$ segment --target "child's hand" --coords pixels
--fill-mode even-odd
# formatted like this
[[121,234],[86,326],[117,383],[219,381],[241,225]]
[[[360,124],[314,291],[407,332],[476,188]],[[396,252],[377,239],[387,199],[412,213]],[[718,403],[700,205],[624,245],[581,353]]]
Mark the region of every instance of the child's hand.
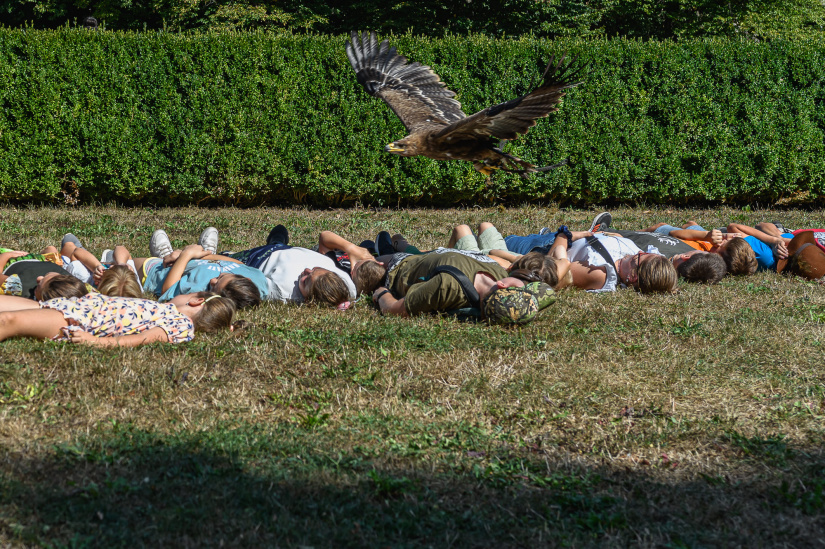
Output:
[[710,233],[710,241],[713,246],[718,246],[722,244],[725,238],[721,231],[717,229],[713,229]]
[[63,340],[75,344],[89,344],[93,345],[99,343],[99,338],[83,330],[78,326],[67,326],[60,329],[63,334]]
[[189,244],[182,250],[181,255],[185,254],[189,257],[196,259],[198,259],[211,254],[208,252],[199,244]]
[[175,263],[181,254],[181,250],[176,250],[163,258],[163,267],[169,267]]
[[28,255],[28,252],[22,251],[18,251],[14,250],[16,251],[10,251],[0,254],[0,256],[4,256],[7,258],[13,258],[20,257],[26,255]]
[[106,271],[105,267],[100,263],[95,269],[93,273],[93,282],[95,286],[99,286],[103,275]]

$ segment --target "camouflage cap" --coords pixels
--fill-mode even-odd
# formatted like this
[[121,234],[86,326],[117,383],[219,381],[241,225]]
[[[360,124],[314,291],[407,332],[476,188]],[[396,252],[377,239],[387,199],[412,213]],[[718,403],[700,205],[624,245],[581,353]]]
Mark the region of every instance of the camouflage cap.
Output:
[[524,324],[534,319],[542,309],[553,303],[556,299],[553,289],[547,284],[540,282],[531,282],[522,287],[499,288],[493,291],[485,298],[482,304],[482,310],[488,322],[492,324]]

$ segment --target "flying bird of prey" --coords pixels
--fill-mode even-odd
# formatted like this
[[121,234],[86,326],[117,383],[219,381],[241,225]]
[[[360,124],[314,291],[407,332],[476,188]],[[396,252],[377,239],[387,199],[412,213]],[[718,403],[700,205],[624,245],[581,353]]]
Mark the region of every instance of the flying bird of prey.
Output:
[[350,41],[346,42],[346,53],[359,81],[370,95],[383,99],[400,119],[408,132],[407,136],[386,146],[384,151],[407,157],[419,155],[438,160],[464,160],[473,162],[474,168],[488,177],[495,169],[522,174],[546,171],[559,165],[539,167],[503,151],[502,147],[505,142],[527,132],[541,118],[556,110],[567,90],[582,83],[576,80],[581,68],[575,68],[562,57],[557,63],[553,58],[544,71],[541,84],[525,95],[487,108],[469,116],[462,111],[453,91],[449,90],[436,73],[428,67],[417,62],[411,63],[385,40],[379,44],[375,33],[352,33]]

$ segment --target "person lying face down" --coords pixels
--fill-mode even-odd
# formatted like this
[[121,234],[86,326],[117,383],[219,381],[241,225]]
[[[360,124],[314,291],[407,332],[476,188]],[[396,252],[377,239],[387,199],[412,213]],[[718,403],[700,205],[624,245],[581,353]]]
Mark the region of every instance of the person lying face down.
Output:
[[524,278],[539,277],[520,272],[521,278],[511,276],[492,259],[479,259],[448,249],[440,249],[425,255],[408,256],[390,267],[387,279],[389,287],[379,287],[372,296],[382,313],[400,316],[410,316],[427,313],[442,313],[476,306],[467,290],[455,275],[438,271],[443,267],[448,267],[460,272],[467,284],[473,286],[468,290],[478,297],[478,306],[484,319],[492,324],[520,324],[528,322],[536,317],[539,311],[555,300],[554,292],[548,285],[538,281],[525,283]]
[[180,343],[191,340],[196,331],[206,332],[229,328],[235,311],[235,306],[232,300],[207,292],[177,295],[167,303],[135,298],[112,297],[95,292],[78,298],[59,298],[37,302],[14,296],[0,296],[0,334],[0,341],[13,337],[27,337],[56,340],[100,346],[124,346],[129,347],[156,342]]

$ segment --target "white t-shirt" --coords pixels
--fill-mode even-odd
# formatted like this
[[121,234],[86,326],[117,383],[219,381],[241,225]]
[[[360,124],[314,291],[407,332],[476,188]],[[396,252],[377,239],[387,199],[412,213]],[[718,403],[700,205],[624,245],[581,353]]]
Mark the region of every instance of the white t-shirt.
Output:
[[[615,270],[597,250],[587,244],[587,240],[582,238],[574,242],[568,250],[568,257],[571,262],[576,261],[590,266],[606,268],[606,280],[602,289],[588,290],[594,292],[615,291],[618,285],[625,286],[619,282],[618,275]],[[629,239],[622,237],[615,237],[598,233],[594,235],[602,244],[608,252],[615,263],[624,257],[643,251]],[[647,253],[660,253],[655,247],[649,245]]]
[[298,279],[305,269],[318,267],[326,269],[334,273],[346,283],[349,293],[349,299],[353,301],[356,297],[354,284],[348,275],[336,267],[335,262],[330,258],[317,252],[308,249],[296,247],[275,251],[259,267],[266,277],[269,288],[268,299],[284,302],[292,301],[301,303],[305,300],[298,288]]

